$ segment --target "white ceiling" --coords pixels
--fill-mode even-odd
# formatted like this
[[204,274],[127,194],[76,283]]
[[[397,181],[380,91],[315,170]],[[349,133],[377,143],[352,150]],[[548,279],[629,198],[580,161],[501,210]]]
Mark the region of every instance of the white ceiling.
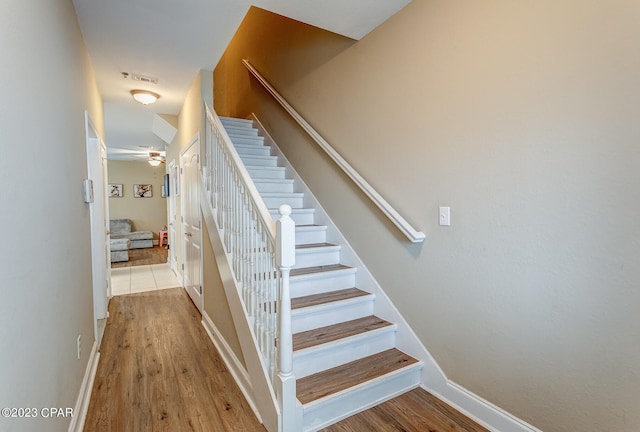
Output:
[[[177,115],[188,90],[200,69],[213,70],[244,16],[252,5],[356,39],[361,38],[407,4],[411,0],[258,0],[254,1],[244,0],[73,0],[85,41],[104,103],[106,141],[110,158],[124,159],[134,154],[147,154],[149,149],[162,150],[165,143],[150,131],[155,113]],[[134,101],[128,91],[135,88],[148,89],[162,95],[156,104],[144,106]],[[158,78],[158,84],[144,84],[131,80],[131,73]],[[130,73],[129,78],[123,78],[122,72]]]

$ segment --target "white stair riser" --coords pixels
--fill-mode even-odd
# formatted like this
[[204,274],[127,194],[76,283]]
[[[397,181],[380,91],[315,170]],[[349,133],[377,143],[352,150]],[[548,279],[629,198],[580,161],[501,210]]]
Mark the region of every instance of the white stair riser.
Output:
[[293,368],[296,378],[301,378],[312,374],[357,360],[395,347],[395,332],[396,326],[390,326],[372,332],[368,332],[348,339],[322,345],[317,347],[294,352]]
[[344,392],[303,405],[303,431],[316,431],[352,415],[395,397],[418,386],[420,382],[421,363],[417,363],[380,378]]
[[279,208],[282,204],[286,204],[293,208],[303,208],[303,195],[287,194],[279,194],[275,196],[265,196],[263,193],[263,199],[265,203],[268,208]]
[[276,167],[278,163],[277,156],[260,156],[244,155],[240,155],[241,159],[245,165],[259,166],[272,167]]
[[229,135],[239,136],[237,135],[246,136],[251,136],[255,137],[258,136],[258,129],[252,127],[231,125],[225,125],[225,129]]
[[292,276],[290,280],[291,293],[292,297],[300,297],[328,292],[342,289],[355,287],[355,271],[350,270],[332,272],[323,274],[319,273],[310,275]]
[[335,264],[339,264],[340,260],[340,249],[335,247],[320,247],[318,248],[310,248],[296,249],[295,264],[293,268],[303,268]]
[[239,155],[249,155],[270,156],[271,154],[271,148],[268,146],[236,146],[236,150]]
[[296,238],[295,236],[296,245],[309,244],[318,243],[322,243],[326,241],[326,226],[317,227],[308,227],[296,228]]
[[254,181],[255,185],[257,189],[260,193],[267,192],[289,193],[293,192],[293,182],[262,181]]
[[[313,211],[307,211],[310,209],[294,209],[290,217],[294,221],[296,225],[306,225],[314,223],[314,215]],[[270,212],[275,221],[280,217],[276,208],[270,208]],[[302,210],[299,212],[295,211],[297,210]]]
[[281,167],[268,167],[250,166],[246,166],[247,169],[250,175],[253,179],[285,179],[285,169]]
[[264,146],[264,137],[256,136],[256,137],[237,135],[231,135],[230,133],[230,137],[233,144],[242,144],[249,145]]
[[330,307],[307,308],[294,310],[292,312],[292,332],[297,333],[331,325],[372,315],[374,309],[373,300],[373,296],[364,298],[364,301],[335,302],[341,304]]
[[228,126],[239,128],[253,129],[253,121],[245,119],[240,119],[225,117],[219,117],[222,123],[225,128]]

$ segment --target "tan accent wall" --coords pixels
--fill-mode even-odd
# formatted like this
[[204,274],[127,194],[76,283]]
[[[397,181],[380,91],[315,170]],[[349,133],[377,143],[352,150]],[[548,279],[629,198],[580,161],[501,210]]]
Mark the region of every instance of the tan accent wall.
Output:
[[[640,268],[640,194],[639,109],[640,5],[633,2],[540,1],[523,3],[494,0],[480,2],[414,1],[358,43],[252,8],[215,71],[215,104],[221,114],[243,117],[256,112],[450,379],[544,431],[636,431],[640,429],[640,353],[638,316]],[[396,208],[428,236],[423,245],[411,245],[285,116],[239,63],[247,57],[306,118]],[[438,206],[451,206],[452,226],[438,226]]]
[[[157,240],[158,233],[167,223],[166,198],[162,197],[165,170],[165,163],[154,168],[145,161],[130,161],[108,160],[108,175],[110,184],[123,184],[123,196],[119,198],[109,198],[109,205],[110,219],[119,219],[124,218],[133,220],[133,230],[142,231],[146,230],[154,232],[154,239]],[[152,184],[152,198],[134,198],[133,188],[134,184]]]

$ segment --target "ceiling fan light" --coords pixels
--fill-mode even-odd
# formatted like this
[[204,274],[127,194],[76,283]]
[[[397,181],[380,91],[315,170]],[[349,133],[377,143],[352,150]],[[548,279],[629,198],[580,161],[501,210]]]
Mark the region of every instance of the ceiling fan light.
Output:
[[150,165],[155,167],[160,165],[162,160],[152,159],[147,162],[150,164]]
[[145,105],[151,104],[155,103],[160,96],[156,93],[150,91],[144,90],[131,90],[131,94],[135,100]]

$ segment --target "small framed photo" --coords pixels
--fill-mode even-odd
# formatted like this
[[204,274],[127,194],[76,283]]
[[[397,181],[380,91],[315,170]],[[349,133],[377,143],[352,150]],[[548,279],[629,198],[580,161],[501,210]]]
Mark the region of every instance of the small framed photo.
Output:
[[108,184],[108,189],[109,197],[123,197],[123,185],[121,184]]
[[137,198],[148,198],[152,197],[152,185],[150,184],[135,184],[133,185],[133,189],[134,197]]

